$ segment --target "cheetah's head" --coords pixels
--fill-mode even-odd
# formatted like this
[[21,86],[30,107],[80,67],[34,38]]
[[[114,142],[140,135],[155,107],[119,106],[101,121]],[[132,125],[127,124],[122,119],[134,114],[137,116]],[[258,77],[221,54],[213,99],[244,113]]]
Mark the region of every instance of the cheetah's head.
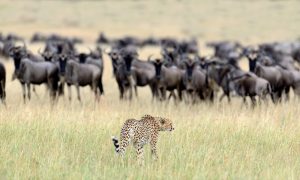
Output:
[[173,131],[174,129],[173,125],[171,120],[166,118],[161,118],[160,116],[159,120],[160,126],[160,131]]

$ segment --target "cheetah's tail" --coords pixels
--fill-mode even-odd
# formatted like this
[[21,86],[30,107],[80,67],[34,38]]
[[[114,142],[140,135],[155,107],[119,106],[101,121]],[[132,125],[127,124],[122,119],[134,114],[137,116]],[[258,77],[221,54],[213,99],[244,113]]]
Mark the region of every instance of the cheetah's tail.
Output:
[[119,140],[114,136],[112,136],[113,146],[114,144],[115,150],[118,154],[119,150]]

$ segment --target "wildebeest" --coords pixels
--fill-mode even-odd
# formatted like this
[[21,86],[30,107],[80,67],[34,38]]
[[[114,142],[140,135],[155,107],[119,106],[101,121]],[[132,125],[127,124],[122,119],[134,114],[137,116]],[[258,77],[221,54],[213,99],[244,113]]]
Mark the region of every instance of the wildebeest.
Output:
[[132,88],[136,86],[136,85],[133,79],[132,72],[132,62],[136,59],[138,55],[136,49],[132,46],[128,46],[128,47],[120,49],[119,50],[115,48],[109,53],[110,56],[112,61],[113,71],[115,77],[117,82],[120,94],[120,99],[124,99],[126,92],[129,92],[129,99],[132,99]]
[[80,64],[81,63],[91,64],[94,65],[98,67],[100,71],[100,77],[98,86],[100,91],[100,94],[103,94],[104,92],[102,80],[104,68],[104,64],[103,62],[101,50],[100,52],[98,48],[96,51],[91,51],[89,55],[84,53],[80,53],[78,56]]
[[223,92],[219,100],[220,102],[226,96],[228,100],[228,102],[231,102],[231,98],[230,93],[234,91],[233,87],[231,86],[230,85],[230,76],[231,78],[236,77],[238,77],[245,74],[244,70],[243,72],[239,67],[236,67],[223,61],[220,61],[219,58],[214,58],[209,62],[207,62],[207,70],[208,75],[210,78],[211,79],[222,88]]
[[47,84],[47,85],[50,89],[50,96],[53,101],[55,99],[58,86],[58,67],[54,64],[55,63],[42,61],[43,62],[37,62],[33,61],[25,56],[27,55],[26,48],[24,47],[18,46],[11,49],[11,55],[14,61],[15,68],[14,73],[14,77],[16,77],[20,82],[22,86],[24,103],[25,101],[26,103],[26,86],[27,88],[27,96],[29,100],[31,97],[30,86],[31,84],[36,85],[34,84],[39,85],[43,83]]
[[188,59],[184,61],[186,67],[185,68],[185,72],[183,78],[183,84],[188,94],[192,99],[193,103],[195,103],[197,99],[199,99],[204,100],[208,98],[212,101],[213,101],[213,92],[211,88],[209,86],[208,79],[208,75],[201,68],[198,61],[190,59]]
[[292,84],[292,74],[291,74],[283,69],[279,66],[266,66],[261,63],[262,59],[258,59],[263,57],[258,56],[257,52],[253,52],[251,53],[246,55],[249,61],[249,70],[254,73],[259,77],[266,79],[270,84],[272,88],[272,98],[273,102],[276,102],[282,98],[282,93],[285,91],[287,95]]
[[256,100],[255,97],[258,96],[260,101],[261,99],[265,101],[268,94],[271,95],[272,90],[269,82],[266,80],[262,78],[256,76],[255,74],[248,73],[243,75],[242,76],[231,79],[231,83],[233,83],[234,89],[238,95],[242,96],[243,97],[243,101],[246,105],[246,97],[249,96],[251,100],[253,108],[256,104]]
[[213,48],[214,48],[214,56],[219,58],[223,60],[229,59],[234,55],[240,51],[242,50],[242,46],[239,42],[227,41],[223,41],[219,42],[213,42],[207,43],[207,46]]
[[0,98],[3,104],[5,105],[6,103],[5,104],[6,92],[5,88],[6,84],[6,70],[4,65],[0,62]]
[[163,63],[165,63],[160,59],[156,59],[156,60],[151,62],[154,64],[155,70],[155,75],[159,97],[162,101],[166,99],[166,91],[170,91],[170,93],[169,100],[172,95],[176,101],[177,97],[174,91],[175,90],[177,90],[178,96],[180,101],[182,98],[182,93],[183,87],[182,80],[184,72],[182,70],[175,66],[166,67]]
[[73,59],[71,59],[65,58],[65,55],[62,55],[59,59],[60,72],[68,86],[69,94],[69,100],[71,100],[71,85],[73,85],[76,87],[78,100],[81,102],[80,90],[80,86],[87,86],[87,85],[91,86],[92,90],[94,91],[95,97],[95,101],[99,101],[99,97],[98,88],[101,92],[100,87],[101,73],[99,68],[95,65],[91,64],[82,64],[77,61]]

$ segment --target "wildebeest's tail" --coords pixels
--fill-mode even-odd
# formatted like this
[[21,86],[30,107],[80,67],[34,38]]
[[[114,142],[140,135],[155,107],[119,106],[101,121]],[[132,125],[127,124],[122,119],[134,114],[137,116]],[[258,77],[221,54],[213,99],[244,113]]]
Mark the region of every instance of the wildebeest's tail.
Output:
[[113,146],[114,144],[115,150],[118,154],[119,152],[120,148],[119,150],[120,145],[119,144],[119,140],[114,136],[112,136]]

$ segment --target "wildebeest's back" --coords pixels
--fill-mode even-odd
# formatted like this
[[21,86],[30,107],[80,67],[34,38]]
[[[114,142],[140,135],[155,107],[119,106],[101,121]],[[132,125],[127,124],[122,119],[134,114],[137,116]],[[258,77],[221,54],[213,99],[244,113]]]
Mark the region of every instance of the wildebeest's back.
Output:
[[174,66],[170,67],[161,67],[165,69],[163,70],[162,68],[162,75],[164,78],[163,80],[165,84],[168,88],[170,90],[177,88],[179,81],[180,83],[183,75],[183,73],[180,69]]
[[72,78],[72,84],[77,83],[81,86],[91,85],[93,82],[93,80],[98,79],[100,76],[100,69],[96,66],[92,64],[85,64],[73,63],[72,66],[73,66],[72,71],[72,75],[71,80]]
[[24,82],[28,83],[37,84],[41,84],[47,82],[50,77],[55,75],[55,73],[58,73],[57,69],[58,69],[56,65],[50,62],[32,62],[31,60],[27,59],[23,59],[21,63],[19,75],[19,79]]

